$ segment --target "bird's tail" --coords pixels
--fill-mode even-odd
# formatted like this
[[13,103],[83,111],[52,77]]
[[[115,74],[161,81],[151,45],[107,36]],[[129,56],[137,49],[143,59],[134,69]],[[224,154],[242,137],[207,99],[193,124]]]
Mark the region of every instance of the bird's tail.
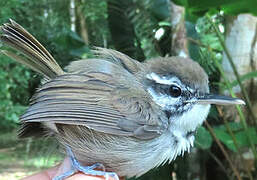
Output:
[[14,53],[8,50],[2,50],[2,53],[25,65],[38,72],[42,74],[46,77],[51,79],[57,76],[58,75],[64,74],[65,73],[48,51],[29,33],[21,26],[11,19],[8,23],[3,24],[0,28],[2,32],[0,36],[0,39],[3,43],[20,52],[26,56],[17,55]]

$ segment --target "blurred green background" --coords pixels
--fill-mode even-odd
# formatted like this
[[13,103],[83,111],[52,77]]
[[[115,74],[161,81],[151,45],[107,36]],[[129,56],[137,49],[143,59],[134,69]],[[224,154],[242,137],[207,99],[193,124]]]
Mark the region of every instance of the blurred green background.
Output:
[[[138,179],[144,180],[171,179],[176,180],[199,179],[204,180],[221,179],[257,179],[257,157],[256,148],[257,140],[256,125],[257,99],[256,95],[257,33],[257,0],[220,0],[216,1],[196,0],[129,0],[125,1],[119,0],[42,0],[38,1],[24,0],[0,0],[0,24],[5,23],[10,18],[16,21],[35,36],[51,53],[63,68],[73,60],[94,57],[90,49],[95,46],[110,48],[120,51],[139,61],[143,61],[158,56],[189,56],[200,64],[205,69],[209,76],[211,91],[225,93],[239,96],[246,101],[246,107],[238,107],[223,108],[213,106],[209,115],[207,123],[198,129],[195,146],[191,153],[178,158],[174,162],[155,169]],[[53,139],[26,139],[18,140],[16,133],[19,126],[19,117],[26,109],[29,104],[29,100],[39,85],[42,77],[25,67],[0,54],[0,180],[18,179],[52,166],[60,162],[62,158]],[[235,48],[238,44],[248,48]],[[239,36],[241,32],[246,32],[243,36]],[[0,44],[0,49],[5,49],[2,44]],[[238,62],[237,57],[242,57]]]

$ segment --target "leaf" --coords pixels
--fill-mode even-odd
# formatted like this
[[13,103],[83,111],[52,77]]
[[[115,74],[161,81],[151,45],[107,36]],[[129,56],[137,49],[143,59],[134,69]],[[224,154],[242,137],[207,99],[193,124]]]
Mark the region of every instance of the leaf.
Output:
[[87,47],[86,46],[79,48],[75,49],[71,49],[69,52],[69,54],[71,54],[73,56],[77,57],[81,57],[84,53],[89,54],[90,53],[90,49]]
[[257,144],[257,137],[256,128],[250,127],[252,128],[248,128],[247,131],[241,131],[235,134],[236,139],[238,143],[239,147],[243,147],[250,146],[250,144],[247,137],[247,132],[248,134],[249,135],[251,140],[254,143],[252,144]]
[[[253,143],[253,144],[257,144],[257,135],[256,131],[257,129],[253,127],[251,127],[246,130],[248,131],[242,130],[240,131],[235,133],[235,139],[239,148],[245,147],[249,147],[250,145],[249,141],[248,140],[248,135],[251,137],[249,137]],[[218,139],[222,142],[231,150],[235,152],[237,152],[237,151],[236,147],[232,138],[228,133],[225,128],[223,124],[222,126],[216,127],[215,126],[214,131]],[[240,123],[230,123],[230,128],[231,126],[232,131],[237,131],[241,129],[242,129],[242,127]]]
[[157,24],[160,26],[166,26],[170,27],[171,25],[171,23],[166,21],[162,21]]
[[150,11],[151,9],[152,14],[159,20],[162,20],[170,17],[169,5],[167,0],[153,0],[151,6]]
[[196,141],[195,139],[196,143],[195,142],[196,146],[197,147],[202,149],[206,149],[210,148],[213,140],[209,132],[203,127],[199,127],[198,129],[195,138],[196,136]]
[[218,9],[219,10],[222,10],[224,13],[232,15],[237,15],[241,13],[250,13],[254,15],[257,15],[257,1],[255,0],[218,0],[214,1],[198,0],[174,0],[173,2],[179,5],[186,7],[188,13],[192,16],[194,15],[199,17],[206,13],[207,11],[210,13],[216,13]]
[[[126,54],[131,57],[141,61],[145,59],[145,57],[140,45],[135,29],[140,25],[132,22],[138,22],[137,18],[138,19],[143,19],[140,17],[142,14],[142,8],[141,10],[137,9],[133,9],[133,3],[131,0],[127,1],[111,0],[112,1],[107,1],[108,7],[108,21],[110,30],[115,48],[119,51]],[[134,12],[136,15],[132,17],[129,17],[128,12],[130,8],[132,8]],[[135,12],[140,11],[140,14]]]
[[[256,78],[257,76],[257,71],[254,71],[247,73],[241,76],[240,79],[242,81],[248,80],[254,78]],[[237,80],[235,80],[229,84],[231,85],[229,86],[233,87],[239,84]]]
[[[234,122],[230,122],[226,124],[230,127],[230,129],[233,131],[239,131],[243,130],[243,127],[241,123]],[[214,128],[216,129],[223,130],[223,131],[227,132],[227,129],[225,125],[221,125]]]
[[230,149],[235,152],[237,152],[237,151],[232,138],[228,133],[221,129],[215,128],[214,127],[214,131],[215,133],[217,138],[222,142]]

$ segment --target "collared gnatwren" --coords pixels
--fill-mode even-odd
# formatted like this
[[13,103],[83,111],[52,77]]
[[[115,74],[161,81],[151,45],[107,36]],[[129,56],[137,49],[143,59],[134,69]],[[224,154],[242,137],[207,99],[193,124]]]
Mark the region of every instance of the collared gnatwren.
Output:
[[[209,94],[208,77],[199,64],[188,58],[172,57],[150,59],[141,63],[117,51],[97,47],[94,52],[99,56],[94,59],[81,60],[73,62],[63,71],[51,55],[37,40],[18,24],[11,20],[10,22],[2,25],[1,41],[12,48],[21,52],[24,56],[19,56],[9,51],[2,52],[45,76],[45,81],[32,98],[30,106],[21,118],[22,127],[20,131],[20,137],[39,136],[46,134],[53,135],[64,148],[69,148],[70,151],[81,164],[90,166],[96,163],[101,163],[107,171],[114,171],[117,175],[130,177],[142,175],[151,169],[168,161],[170,162],[183,153],[190,150],[194,142],[194,133],[207,117],[211,104],[227,105],[232,104],[244,104],[242,100],[225,96],[213,95]],[[62,179],[67,176],[63,176],[55,179]],[[93,174],[102,175],[97,173],[95,169]]]

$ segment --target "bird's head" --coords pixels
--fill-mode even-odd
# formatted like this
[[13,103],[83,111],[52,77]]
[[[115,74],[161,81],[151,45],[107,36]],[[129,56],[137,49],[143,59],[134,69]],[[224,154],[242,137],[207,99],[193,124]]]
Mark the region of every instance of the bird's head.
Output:
[[209,93],[208,76],[198,63],[188,58],[172,57],[168,58],[160,58],[147,61],[148,70],[145,74],[145,86],[153,100],[166,114],[172,127],[181,128],[182,131],[189,132],[193,132],[206,118],[210,108],[210,104],[228,105],[231,104],[244,104],[244,102],[237,98],[233,98],[226,96],[215,95]]

